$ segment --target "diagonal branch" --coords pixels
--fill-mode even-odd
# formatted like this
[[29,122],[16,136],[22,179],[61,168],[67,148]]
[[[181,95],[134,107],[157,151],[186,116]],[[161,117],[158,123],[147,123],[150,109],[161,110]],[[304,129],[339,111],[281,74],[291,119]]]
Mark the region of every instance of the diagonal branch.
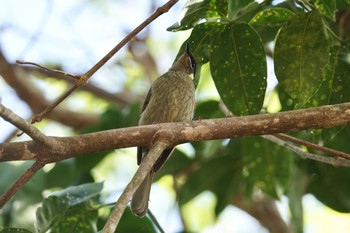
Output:
[[25,184],[34,176],[36,172],[42,168],[45,164],[36,161],[29,169],[25,171],[23,175],[9,188],[4,194],[0,196],[0,209],[4,206],[11,197]]
[[145,178],[147,174],[151,169],[153,165],[159,157],[164,150],[168,147],[170,143],[165,140],[157,140],[152,146],[148,154],[142,162],[133,177],[124,190],[118,200],[107,221],[101,233],[110,233],[114,232],[130,199]]

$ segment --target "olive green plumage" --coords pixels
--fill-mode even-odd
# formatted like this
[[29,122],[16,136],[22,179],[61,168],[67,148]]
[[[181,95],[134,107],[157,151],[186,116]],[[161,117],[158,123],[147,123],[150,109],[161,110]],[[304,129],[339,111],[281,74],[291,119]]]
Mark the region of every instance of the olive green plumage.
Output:
[[[195,60],[187,44],[184,54],[180,56],[180,57],[167,72],[154,81],[149,91],[144,103],[141,116],[139,121],[139,125],[143,125],[170,122],[190,121],[192,119],[195,106],[195,88],[193,80],[196,67]],[[150,190],[153,179],[154,173],[160,169],[160,168],[167,159],[173,150],[173,148],[164,151],[143,182],[137,190],[132,198],[131,205],[131,209],[133,213],[141,217],[145,216],[148,210],[148,205]],[[147,155],[149,148],[147,147],[138,147],[137,158],[138,166],[142,161],[142,159]]]

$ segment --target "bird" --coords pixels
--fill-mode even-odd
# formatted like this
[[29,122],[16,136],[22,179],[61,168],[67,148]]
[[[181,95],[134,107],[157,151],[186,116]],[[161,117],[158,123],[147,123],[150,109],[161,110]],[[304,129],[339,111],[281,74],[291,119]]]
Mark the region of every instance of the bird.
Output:
[[[162,123],[177,122],[190,121],[193,117],[195,106],[195,91],[194,78],[196,70],[196,61],[190,50],[188,42],[186,44],[184,53],[175,61],[168,71],[156,79],[152,84],[144,101],[139,121],[139,125],[144,125]],[[174,148],[165,149],[132,197],[131,202],[131,210],[136,216],[143,217],[148,213],[148,205],[151,187],[154,175],[162,166],[171,154]],[[150,148],[149,146],[139,146],[137,149],[137,163],[139,166],[147,155]]]

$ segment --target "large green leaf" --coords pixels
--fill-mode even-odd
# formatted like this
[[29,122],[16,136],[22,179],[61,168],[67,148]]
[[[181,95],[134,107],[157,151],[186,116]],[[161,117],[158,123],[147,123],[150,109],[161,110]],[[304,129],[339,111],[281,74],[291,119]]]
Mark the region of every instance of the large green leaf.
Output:
[[179,21],[168,28],[167,30],[172,31],[186,30],[195,26],[199,23],[204,22],[215,22],[224,18],[227,14],[227,4],[228,6],[227,0],[188,0],[181,13],[182,17]]
[[311,13],[299,14],[282,27],[276,39],[274,59],[275,71],[278,80],[285,91],[289,95],[295,100],[296,108],[301,108],[310,103],[314,106],[318,106],[318,102],[315,98],[311,103],[309,98],[312,98],[319,89],[322,83],[326,67],[329,61],[329,47],[327,38],[325,34],[322,18],[317,12],[309,12]]
[[103,187],[103,183],[93,183],[89,184],[85,184],[78,186],[68,188],[54,193],[50,196],[44,199],[42,206],[38,208],[36,213],[37,219],[36,224],[37,232],[45,232],[50,229],[51,232],[64,232],[65,229],[72,229],[72,232],[96,232],[96,224],[98,216],[98,213],[96,209],[92,208],[91,203],[91,199],[96,197],[101,191]]
[[223,101],[230,111],[237,115],[242,115],[255,114],[260,112],[263,103],[266,85],[267,70],[265,52],[261,39],[254,29],[249,24],[239,24],[237,25],[220,25],[220,31],[217,36],[215,41],[212,45],[210,57],[210,66],[212,75],[217,89]]

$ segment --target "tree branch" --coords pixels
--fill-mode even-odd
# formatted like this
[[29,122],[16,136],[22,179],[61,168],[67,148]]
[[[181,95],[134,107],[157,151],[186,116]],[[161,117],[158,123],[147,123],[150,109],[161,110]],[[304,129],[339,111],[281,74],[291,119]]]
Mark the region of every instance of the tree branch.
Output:
[[274,136],[280,139],[292,142],[297,144],[306,146],[307,147],[333,155],[347,159],[350,159],[350,155],[346,153],[328,148],[323,146],[312,143],[304,140],[289,136],[290,135],[282,134],[276,134]]
[[[132,179],[126,187],[121,195],[118,200],[107,221],[101,233],[111,233],[115,232],[115,230],[129,201],[136,190],[141,184],[145,178],[147,174],[160,156],[163,151],[168,147],[170,143],[163,139],[166,137],[161,138],[161,134],[159,131],[159,137],[160,139],[155,142],[152,146],[148,154],[142,162],[134,175]],[[167,134],[166,132],[163,133]]]
[[55,150],[51,150],[41,144],[34,141],[29,141],[0,144],[0,161],[27,160],[39,160],[45,163],[55,162],[81,155],[121,148],[150,145],[152,137],[159,131],[167,131],[174,135],[174,141],[172,141],[172,146],[188,142],[242,137],[281,133],[324,128],[330,128],[350,123],[350,103],[342,103],[344,104],[322,106],[322,107],[268,114],[205,120],[200,120],[188,122],[174,123],[167,123],[141,126],[102,131],[83,135],[68,137],[52,137]]
[[291,150],[296,153],[306,158],[310,159],[324,163],[332,165],[336,167],[343,166],[350,167],[350,160],[345,159],[337,157],[337,158],[318,155],[307,152],[296,146],[292,144],[280,139],[277,137],[273,135],[264,135],[263,137],[281,146]]
[[11,197],[25,184],[34,176],[36,172],[42,168],[45,164],[36,161],[29,169],[25,171],[21,177],[2,195],[0,197],[0,209],[4,206]]
[[50,147],[53,141],[50,137],[48,137],[36,128],[23,119],[1,104],[0,105],[0,116],[5,120],[9,122],[24,132],[34,140],[38,143],[40,143],[49,147]]

